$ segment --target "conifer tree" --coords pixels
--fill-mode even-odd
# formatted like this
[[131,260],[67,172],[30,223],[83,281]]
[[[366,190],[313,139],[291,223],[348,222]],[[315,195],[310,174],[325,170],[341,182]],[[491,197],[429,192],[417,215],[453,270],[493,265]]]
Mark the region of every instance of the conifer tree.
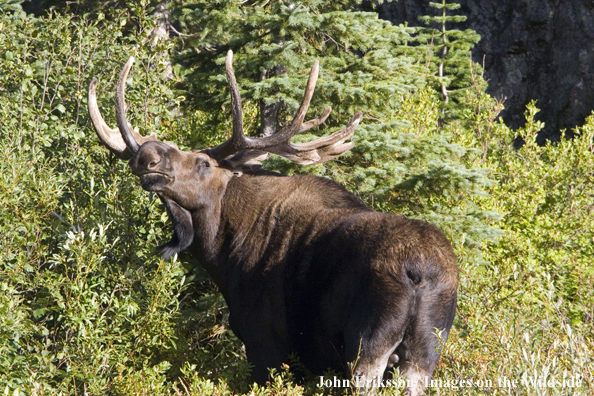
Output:
[[234,67],[246,106],[257,105],[262,127],[259,132],[269,134],[289,118],[299,105],[309,69],[317,58],[320,62],[320,77],[312,106],[312,113],[331,103],[334,109],[330,117],[330,125],[343,124],[354,111],[363,110],[368,118],[389,119],[392,110],[398,106],[398,98],[407,91],[422,84],[425,78],[424,71],[408,56],[414,53],[404,45],[409,39],[412,29],[379,20],[377,14],[358,11],[352,8],[360,2],[351,0],[332,2],[317,0],[293,1],[261,1],[241,2],[225,0],[214,3],[206,0],[180,0],[171,20],[180,20],[182,31],[190,33],[189,37],[181,36],[183,50],[179,60],[192,70],[187,77],[194,106],[204,110],[219,110],[222,104],[229,101],[222,64],[224,56],[229,49],[234,50]]
[[434,74],[433,84],[441,94],[446,118],[460,116],[463,106],[464,91],[474,84],[473,78],[480,66],[472,63],[470,51],[480,39],[479,35],[471,29],[461,30],[451,28],[452,24],[466,21],[467,17],[463,15],[452,15],[452,12],[460,8],[460,4],[443,0],[439,3],[430,1],[430,6],[436,9],[440,15],[432,16],[423,16],[419,18],[427,27],[420,29],[416,39],[422,44],[422,48],[426,49],[427,63]]
[[[229,132],[229,97],[222,59],[230,48],[234,51],[234,66],[240,87],[249,132],[254,135],[270,133],[290,120],[301,100],[309,68],[317,58],[320,62],[320,75],[310,111],[312,117],[320,113],[325,106],[332,105],[333,110],[325,128],[334,128],[345,123],[355,111],[364,111],[364,120],[353,137],[356,147],[336,161],[315,167],[302,168],[279,158],[267,161],[267,165],[285,173],[308,172],[328,176],[344,184],[377,209],[404,213],[410,216],[429,219],[447,231],[449,237],[474,245],[494,232],[484,221],[492,215],[482,211],[472,203],[473,198],[482,193],[489,180],[484,170],[467,168],[461,161],[473,152],[449,141],[449,135],[435,131],[429,134],[416,133],[402,116],[401,103],[432,78],[433,69],[420,61],[419,46],[409,45],[417,29],[380,20],[375,13],[359,11],[356,7],[362,1],[348,0],[329,2],[320,0],[239,2],[228,0],[213,2],[205,0],[176,0],[170,20],[180,22],[174,29],[179,35],[178,71],[188,70],[183,86],[188,89],[188,105],[204,112],[207,119],[189,144],[199,146],[211,141],[213,133],[221,135]],[[457,33],[446,32],[442,39],[447,45],[446,60],[459,59],[461,51],[453,47]],[[466,69],[460,69],[459,84],[464,83]],[[425,100],[430,91],[423,90],[421,97]],[[328,134],[328,129],[317,133]]]

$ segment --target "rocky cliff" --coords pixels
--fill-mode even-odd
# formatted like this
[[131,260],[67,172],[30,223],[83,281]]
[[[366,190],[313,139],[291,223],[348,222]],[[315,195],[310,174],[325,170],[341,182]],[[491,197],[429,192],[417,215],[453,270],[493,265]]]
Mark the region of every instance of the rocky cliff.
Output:
[[[486,77],[489,83],[488,93],[498,98],[506,98],[503,118],[509,126],[516,128],[523,125],[525,105],[535,99],[540,110],[539,119],[545,122],[545,129],[540,138],[558,139],[561,129],[583,124],[584,120],[594,109],[594,0],[456,0],[462,7],[455,14],[468,16],[466,22],[454,24],[448,28],[464,29],[470,28],[481,34],[481,39],[473,52],[473,60],[484,65]],[[379,11],[381,17],[397,24],[408,21],[409,25],[421,25],[417,18],[421,15],[435,15],[437,11],[429,6],[429,0],[400,0],[381,5]]]

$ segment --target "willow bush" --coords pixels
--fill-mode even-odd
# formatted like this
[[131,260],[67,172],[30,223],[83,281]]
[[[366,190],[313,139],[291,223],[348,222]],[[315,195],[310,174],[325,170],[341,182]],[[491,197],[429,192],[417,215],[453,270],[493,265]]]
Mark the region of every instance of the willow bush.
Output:
[[[185,272],[178,262],[162,262],[153,253],[153,247],[166,238],[163,231],[165,220],[156,201],[138,191],[125,166],[100,147],[86,115],[86,90],[91,77],[99,77],[102,103],[112,96],[117,70],[128,54],[135,55],[143,62],[137,84],[130,90],[131,100],[143,104],[134,118],[143,120],[142,127],[155,129],[164,135],[175,99],[162,74],[162,49],[143,46],[141,41],[152,27],[152,22],[139,7],[133,21],[128,12],[113,11],[108,17],[101,15],[93,20],[54,14],[39,19],[17,11],[0,10],[0,194],[0,329],[0,391],[20,390],[24,394],[140,394],[146,390],[163,391],[166,377],[163,373],[173,365],[163,356],[178,345],[175,332],[179,311],[179,294],[183,289]],[[126,34],[119,27],[136,23],[139,28]]]

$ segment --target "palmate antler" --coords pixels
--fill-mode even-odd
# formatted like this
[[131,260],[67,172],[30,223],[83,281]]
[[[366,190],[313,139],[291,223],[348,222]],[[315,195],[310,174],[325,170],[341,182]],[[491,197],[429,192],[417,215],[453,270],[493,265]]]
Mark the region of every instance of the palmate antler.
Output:
[[[362,117],[362,113],[358,111],[344,128],[326,137],[304,143],[290,143],[291,137],[324,123],[332,109],[328,106],[321,116],[307,122],[303,122],[313,94],[319,73],[319,62],[315,61],[310,73],[302,102],[291,123],[279,132],[263,138],[253,138],[245,136],[243,127],[241,98],[232,66],[233,53],[229,50],[225,61],[227,77],[231,93],[233,128],[231,138],[208,151],[215,160],[222,161],[234,155],[234,162],[243,160],[250,161],[264,152],[281,155],[299,164],[306,165],[324,162],[343,154],[354,146],[353,142],[344,142],[351,138]],[[102,143],[121,159],[129,159],[145,141],[157,141],[155,134],[144,137],[131,127],[126,118],[125,91],[126,80],[134,60],[132,56],[123,68],[117,87],[116,102],[116,117],[118,128],[113,130],[104,121],[99,111],[96,100],[96,91],[97,80],[93,79],[89,87],[88,102],[90,116],[96,131]],[[235,155],[244,151],[244,155]]]
[[231,94],[233,125],[232,138],[215,147],[211,150],[216,159],[220,160],[244,150],[259,150],[283,156],[299,164],[306,165],[328,161],[346,152],[355,145],[351,142],[345,143],[353,134],[362,117],[361,111],[356,113],[345,128],[335,132],[329,136],[305,143],[290,143],[291,138],[297,134],[308,130],[323,123],[331,112],[331,107],[327,107],[321,116],[307,122],[303,122],[316,86],[319,70],[319,61],[315,61],[310,73],[302,102],[291,123],[279,132],[263,138],[252,138],[245,136],[243,127],[241,98],[232,66],[233,52],[229,51],[225,60],[227,78],[229,83]]

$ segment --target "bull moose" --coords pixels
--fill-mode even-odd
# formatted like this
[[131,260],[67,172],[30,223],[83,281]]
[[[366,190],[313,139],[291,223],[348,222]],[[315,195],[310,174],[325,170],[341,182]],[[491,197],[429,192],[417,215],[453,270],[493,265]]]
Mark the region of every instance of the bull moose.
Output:
[[132,173],[139,177],[142,188],[157,194],[164,203],[173,224],[173,238],[159,248],[165,260],[187,248],[203,265],[222,293],[230,310],[230,328],[245,345],[247,358],[253,367],[252,379],[261,385],[268,380],[270,368],[280,368],[294,353],[308,371],[319,374],[329,369],[344,373],[366,389],[378,385],[389,368],[398,367],[407,384],[407,394],[420,395],[434,370],[440,351],[440,339],[446,341],[455,314],[458,282],[458,270],[451,244],[438,229],[427,222],[374,211],[336,182],[313,176],[286,176],[261,169],[261,163],[271,152],[301,164],[313,164],[330,160],[348,151],[354,144],[348,141],[362,118],[362,112],[356,113],[344,128],[325,137],[306,143],[291,143],[292,136],[324,123],[330,112],[329,106],[319,118],[304,122],[318,75],[319,66],[316,60],[311,70],[302,102],[291,123],[273,135],[257,138],[244,136],[241,101],[229,50],[225,63],[231,98],[233,123],[231,138],[215,147],[192,151],[182,151],[170,143],[159,142],[154,135],[143,137],[127,123],[124,95],[127,76],[132,66],[133,57],[125,64],[119,80],[115,103],[117,129],[111,129],[100,115],[96,99],[97,79],[91,81],[88,97],[89,113],[99,138],[108,149],[121,159],[128,160]]

